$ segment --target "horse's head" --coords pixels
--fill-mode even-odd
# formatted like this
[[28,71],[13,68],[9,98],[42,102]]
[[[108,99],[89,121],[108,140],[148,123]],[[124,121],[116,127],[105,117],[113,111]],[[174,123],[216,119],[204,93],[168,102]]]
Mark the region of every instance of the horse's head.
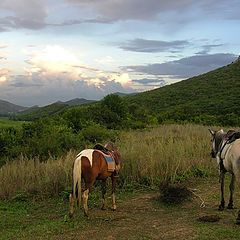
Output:
[[105,146],[108,150],[112,152],[114,156],[114,158],[118,166],[120,163],[121,159],[120,155],[118,151],[118,148],[115,146],[110,142],[108,142]]
[[213,131],[209,129],[209,133],[210,132],[212,137],[211,139],[212,145],[212,149],[210,155],[211,153],[212,158],[215,158],[220,149],[220,145],[225,135],[224,131],[222,129],[218,131]]

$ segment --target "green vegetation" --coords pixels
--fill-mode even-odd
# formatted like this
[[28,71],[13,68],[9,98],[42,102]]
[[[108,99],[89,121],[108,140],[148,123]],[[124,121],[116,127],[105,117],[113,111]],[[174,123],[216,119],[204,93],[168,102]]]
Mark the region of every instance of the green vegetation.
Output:
[[[67,109],[65,111],[50,118],[45,118],[32,122],[25,122],[18,128],[13,127],[5,128],[0,128],[0,165],[3,165],[6,159],[14,159],[21,155],[31,157],[39,157],[41,161],[47,159],[50,155],[54,157],[61,156],[71,149],[80,149],[97,142],[114,141],[117,137],[120,130],[129,129],[143,128],[149,125],[157,122],[157,119],[150,115],[147,110],[133,104],[127,104],[124,99],[116,95],[108,95],[99,103],[83,106],[78,106]],[[53,106],[50,104],[49,108]]]
[[19,112],[17,113],[11,114],[9,118],[12,120],[29,121],[34,121],[43,118],[52,116],[62,112],[62,111],[68,107],[68,105],[60,103],[53,103],[55,104],[48,105],[44,107],[37,107],[39,106],[32,107],[24,111]]
[[[183,126],[179,125],[164,125],[160,127],[147,130],[122,132],[116,142],[122,157],[120,176],[118,183],[120,186],[127,187],[130,185],[139,185],[156,186],[162,183],[170,183],[181,182],[191,177],[205,177],[210,175],[215,162],[209,160],[209,140],[208,131],[206,127],[190,125]],[[67,155],[55,158],[51,156],[47,161],[41,162],[38,157],[33,158],[21,157],[15,161],[8,161],[5,165],[0,168],[0,181],[3,185],[0,189],[0,198],[12,198],[17,192],[23,192],[34,195],[49,196],[57,195],[62,191],[71,187],[71,171],[72,163],[77,153],[76,151],[69,151]],[[42,148],[39,143],[35,148]],[[77,148],[79,152],[83,148]],[[52,145],[47,142],[46,144]]]
[[209,125],[238,126],[240,125],[239,105],[240,97],[240,62],[235,63],[195,77],[170,85],[166,86],[150,91],[141,93],[133,96],[127,97],[127,100],[132,103],[138,104],[148,109],[153,113],[158,115],[158,119],[159,123],[166,122],[193,122],[199,124]]
[[12,127],[17,127],[15,128],[21,127],[21,125],[25,122],[21,121],[12,121],[7,118],[9,117],[0,117],[0,129]]
[[29,121],[33,121],[38,120],[42,118],[55,116],[56,115],[61,113],[65,110],[70,107],[75,106],[93,103],[94,102],[96,102],[92,100],[88,100],[81,98],[82,99],[76,98],[69,101],[63,102],[58,102],[42,107],[34,106],[26,110],[10,114],[9,117],[10,119],[14,120]]

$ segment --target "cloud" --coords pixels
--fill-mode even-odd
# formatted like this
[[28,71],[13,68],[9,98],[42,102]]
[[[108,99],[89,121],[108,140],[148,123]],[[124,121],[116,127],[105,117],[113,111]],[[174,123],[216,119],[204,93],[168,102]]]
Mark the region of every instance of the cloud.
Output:
[[132,81],[137,83],[145,85],[150,85],[148,84],[154,83],[160,86],[162,86],[166,84],[166,83],[165,81],[161,79],[158,79],[154,78],[156,79],[148,78],[142,78],[144,79],[132,80]]
[[197,54],[204,55],[209,53],[212,49],[213,48],[220,47],[224,45],[225,44],[207,44],[209,45],[204,45],[202,46],[202,50],[201,51],[196,53]]
[[8,74],[12,71],[9,70],[11,69],[3,68],[1,69],[0,70],[0,85],[1,87],[1,83],[5,82],[7,79]]
[[138,39],[131,40],[126,43],[121,44],[119,47],[120,48],[127,51],[142,52],[154,53],[159,52],[179,52],[185,47],[190,45],[190,43],[188,41],[184,40],[168,41],[150,40],[142,39],[138,38]]
[[104,64],[108,64],[113,62],[116,61],[112,58],[114,57],[108,56],[105,57],[101,59],[96,59],[96,63],[97,62],[104,65]]
[[[227,2],[224,0],[204,0],[200,1],[190,0],[172,0],[168,1],[162,0],[130,0],[119,0],[115,1],[111,0],[64,0],[60,1],[54,0],[5,0],[1,0],[0,3],[0,32],[8,31],[14,29],[20,29],[22,28],[36,30],[42,29],[51,26],[59,27],[87,23],[111,24],[122,21],[144,21],[151,22],[155,21],[162,24],[166,27],[186,24],[198,20],[209,18],[220,19],[239,20],[240,18],[238,11],[240,4],[238,0],[231,0]],[[74,8],[75,14],[71,14]]]
[[213,54],[199,55],[183,58],[182,59],[158,64],[158,63],[146,65],[138,66],[133,66],[123,67],[129,71],[146,74],[150,75],[163,76],[163,75],[170,76],[177,78],[183,78],[181,79],[192,77],[215,69],[223,66],[229,64],[234,61],[238,56],[231,54],[217,53],[219,54]]
[[45,20],[48,16],[47,12],[47,8],[46,1],[42,0],[20,0],[22,1],[16,0],[1,0],[0,5],[0,11],[4,17],[0,18],[0,31],[6,31],[13,28],[14,29],[22,28],[35,29],[40,29],[46,27]]
[[123,71],[113,74],[105,73],[95,68],[92,68],[80,61],[75,54],[70,51],[58,46],[48,46],[35,49],[25,50],[25,54],[29,57],[26,61],[27,66],[24,69],[24,73],[20,75],[13,75],[6,78],[6,75],[9,74],[9,70],[5,69],[0,69],[0,78],[5,81],[1,83],[0,92],[1,98],[12,101],[21,105],[27,106],[36,105],[45,105],[58,100],[67,100],[78,97],[81,97],[94,100],[99,99],[108,94],[119,91],[122,92],[133,92],[133,90],[130,86],[131,80],[128,74]]
[[192,0],[183,0],[179,1],[175,0],[169,1],[158,0],[160,1],[152,0],[147,1],[143,0],[130,0],[132,1],[124,0],[113,1],[111,0],[95,0],[91,1],[85,0],[65,0],[66,2],[71,3],[81,8],[89,8],[93,10],[96,15],[100,13],[100,16],[104,16],[107,18],[115,21],[120,20],[145,20],[150,21],[156,18],[161,12],[170,11],[177,11],[186,9],[188,6],[193,4],[195,2]]
[[130,20],[153,21],[158,20],[165,23],[183,24],[198,19],[202,20],[204,16],[209,17],[231,19],[239,19],[238,9],[240,8],[240,4],[238,0],[232,0],[227,2],[224,0],[204,0],[200,1],[190,0],[172,0],[168,1],[162,0],[130,0],[119,0],[115,1],[109,0],[65,0],[66,3],[72,4],[82,9],[91,9],[94,14],[99,18],[104,17],[106,24],[107,19],[112,22]]

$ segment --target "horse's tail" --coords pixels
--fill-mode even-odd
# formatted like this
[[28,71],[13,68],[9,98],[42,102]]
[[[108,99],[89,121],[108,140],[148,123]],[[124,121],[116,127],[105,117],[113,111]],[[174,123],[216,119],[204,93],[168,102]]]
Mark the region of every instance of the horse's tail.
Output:
[[78,156],[74,162],[73,166],[72,187],[72,195],[71,193],[69,197],[70,205],[70,214],[69,212],[70,219],[73,215],[73,207],[75,199],[77,202],[77,206],[79,206],[79,204],[81,201],[81,156]]

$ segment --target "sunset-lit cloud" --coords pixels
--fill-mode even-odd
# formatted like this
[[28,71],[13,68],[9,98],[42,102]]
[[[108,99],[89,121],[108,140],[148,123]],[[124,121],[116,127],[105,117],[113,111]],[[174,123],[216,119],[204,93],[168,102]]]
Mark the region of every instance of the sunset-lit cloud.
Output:
[[7,79],[7,75],[9,74],[10,70],[8,69],[3,69],[5,68],[1,69],[0,70],[0,83],[3,82],[5,82]]
[[77,80],[87,77],[82,72],[80,68],[76,68],[81,66],[86,67],[82,62],[78,60],[76,56],[69,51],[59,46],[46,46],[45,48],[29,52],[26,51],[26,53],[29,57],[29,60],[25,61],[29,64],[29,67],[24,69],[28,72],[29,76],[30,75],[37,72],[42,76],[48,76],[53,75],[57,76],[60,75],[64,75],[73,80]]

